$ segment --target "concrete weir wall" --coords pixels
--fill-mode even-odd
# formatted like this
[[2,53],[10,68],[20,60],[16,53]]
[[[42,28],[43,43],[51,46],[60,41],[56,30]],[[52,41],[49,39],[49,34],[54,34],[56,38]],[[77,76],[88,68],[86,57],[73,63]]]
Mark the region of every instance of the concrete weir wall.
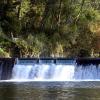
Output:
[[87,65],[92,65],[90,64],[99,65],[100,63],[100,58],[77,58],[73,59],[72,57],[72,59],[64,58],[18,58],[20,59],[12,58],[0,58],[0,80],[6,80],[11,79],[12,75],[12,70],[14,66],[15,61],[18,60],[19,64],[24,63],[22,62],[29,63],[41,63],[42,60],[44,60],[42,63],[50,63],[51,62],[52,63],[56,63],[54,64],[61,62],[61,63],[65,63],[68,64],[73,63],[73,61],[71,62],[70,60],[74,60],[77,65],[78,67],[78,65],[82,65],[83,67]]
[[0,79],[3,80],[10,79],[12,74],[12,69],[14,65],[15,59],[16,58],[0,58]]
[[77,58],[76,60],[76,64],[79,65],[83,65],[83,66],[92,64],[95,65],[99,65],[100,63],[100,58]]
[[75,60],[76,64],[79,65],[90,65],[91,64],[96,65],[100,64],[100,58],[91,58],[81,57],[83,58],[79,57],[81,58],[22,58],[18,59],[21,61],[25,60],[23,61],[27,60],[25,61],[30,60],[30,61],[35,60],[32,62],[39,63],[41,61],[39,60],[44,60],[45,61],[46,59],[47,63],[51,60],[53,60],[53,63],[56,63],[60,61],[60,60],[64,60],[66,62],[70,60]]

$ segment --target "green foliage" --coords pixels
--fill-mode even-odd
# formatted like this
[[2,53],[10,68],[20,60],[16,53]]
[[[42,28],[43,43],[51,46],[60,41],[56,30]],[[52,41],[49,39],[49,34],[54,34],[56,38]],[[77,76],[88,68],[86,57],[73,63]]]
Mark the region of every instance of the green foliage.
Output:
[[20,19],[24,17],[26,13],[30,10],[30,0],[21,0],[20,5],[19,17]]
[[0,57],[9,57],[9,54],[6,52],[1,48],[0,49]]
[[12,47],[14,50],[14,47],[18,47],[20,51],[20,56],[23,57],[29,57],[27,56],[34,57],[39,57],[40,55],[45,56],[57,56],[74,57],[78,56],[81,52],[82,51],[84,51],[86,55],[90,56],[93,50],[94,52],[96,48],[92,45],[95,44],[96,46],[96,42],[92,43],[96,38],[96,37],[100,32],[100,9],[99,0],[48,0],[1,0],[0,3],[0,15],[1,13],[0,20],[0,46],[6,51]]
[[45,37],[46,36],[42,34],[38,35],[36,35],[33,37],[30,33],[27,38],[24,39],[20,38],[22,39],[17,39],[16,42],[16,44],[21,50],[22,55],[27,56],[34,57],[38,57],[42,51],[45,43],[46,42]]

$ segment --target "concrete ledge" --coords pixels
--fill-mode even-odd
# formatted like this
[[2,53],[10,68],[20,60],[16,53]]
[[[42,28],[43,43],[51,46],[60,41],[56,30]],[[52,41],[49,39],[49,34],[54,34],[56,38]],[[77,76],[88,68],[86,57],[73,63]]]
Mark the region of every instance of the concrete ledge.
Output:
[[80,65],[91,65],[89,64],[99,65],[100,63],[100,58],[77,58],[76,61],[77,64]]
[[96,65],[100,64],[100,58],[21,58],[18,60],[37,60],[37,62],[38,64],[39,60],[54,60],[54,63],[58,63],[56,62],[63,60],[61,61],[66,60],[64,61],[76,60],[76,63],[79,65],[88,65],[92,64]]

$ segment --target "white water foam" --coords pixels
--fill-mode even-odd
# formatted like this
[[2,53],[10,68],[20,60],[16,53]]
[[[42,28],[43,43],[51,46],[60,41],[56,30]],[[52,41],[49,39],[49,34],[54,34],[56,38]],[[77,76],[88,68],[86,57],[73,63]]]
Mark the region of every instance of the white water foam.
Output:
[[100,81],[100,66],[96,67],[98,66],[93,65],[81,66],[83,65],[79,66],[76,66],[76,64],[57,64],[49,63],[51,64],[46,64],[40,63],[42,64],[16,64],[13,69],[12,78],[10,81],[20,81],[18,82],[23,81],[23,82],[30,81],[49,81],[47,82],[54,81]]
[[71,80],[61,81],[57,80],[59,81],[55,80],[32,80],[26,79],[28,80],[23,79],[19,80],[20,79],[12,79],[8,80],[0,80],[0,83],[7,82],[8,84],[8,82],[21,83],[26,82],[24,83],[31,82],[66,82],[64,83],[69,82],[100,82],[100,80]]

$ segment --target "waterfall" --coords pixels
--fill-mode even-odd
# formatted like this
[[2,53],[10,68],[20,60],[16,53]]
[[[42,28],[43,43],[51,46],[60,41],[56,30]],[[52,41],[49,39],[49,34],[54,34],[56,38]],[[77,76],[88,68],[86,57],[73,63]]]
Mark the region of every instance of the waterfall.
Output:
[[2,72],[3,64],[1,60],[0,63],[0,81],[2,77]]
[[51,60],[45,60],[43,61],[41,60],[37,63],[33,61],[24,60],[22,61],[18,61],[18,63],[14,65],[12,73],[12,79],[15,80],[26,80],[43,81],[62,81],[79,80],[99,80],[100,78],[100,65],[96,66],[98,65],[89,64],[84,66],[85,65],[77,65],[75,62],[75,60],[57,60],[55,64],[53,60],[49,61]]

